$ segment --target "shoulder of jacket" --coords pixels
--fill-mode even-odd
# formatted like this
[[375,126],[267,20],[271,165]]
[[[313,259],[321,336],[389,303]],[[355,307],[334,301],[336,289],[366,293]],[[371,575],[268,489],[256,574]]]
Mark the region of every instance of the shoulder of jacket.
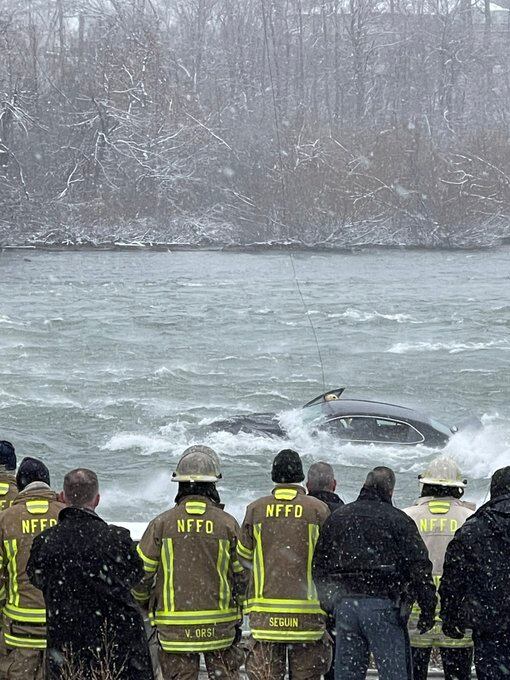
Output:
[[130,530],[124,527],[114,524],[107,524],[104,528],[107,533],[113,534],[122,539],[127,539],[131,540],[131,535]]
[[173,520],[176,515],[179,515],[179,507],[180,506],[176,505],[166,510],[155,517],[151,520],[149,522],[144,533],[151,531],[156,533],[161,530],[170,522]]
[[276,500],[272,494],[268,494],[252,501],[247,507],[246,510],[248,512],[257,509],[258,507],[262,507],[270,503],[276,502]]
[[387,511],[391,518],[399,524],[415,528],[416,526],[414,519],[406,511],[391,505],[387,504],[388,506]]
[[222,508],[213,505],[214,510],[218,513],[220,518],[226,525],[231,527],[237,530],[238,523],[235,517],[228,512]]
[[313,508],[322,513],[326,512],[326,516],[329,516],[331,513],[330,509],[327,503],[315,497],[308,495],[300,497],[306,499],[304,502],[305,504],[309,504],[311,508]]

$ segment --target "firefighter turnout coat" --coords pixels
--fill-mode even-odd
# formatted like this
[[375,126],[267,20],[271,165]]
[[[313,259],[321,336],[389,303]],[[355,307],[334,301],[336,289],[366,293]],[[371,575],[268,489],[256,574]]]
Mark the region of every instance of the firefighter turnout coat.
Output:
[[0,513],[0,555],[2,586],[1,590],[4,619],[4,642],[10,648],[46,649],[46,613],[43,594],[30,583],[26,571],[27,564],[34,538],[44,530],[57,524],[58,515],[65,506],[57,500],[57,495],[44,483],[35,481],[18,494],[11,507]]
[[18,493],[18,490],[15,477],[12,473],[3,470],[0,474],[0,511],[4,510],[11,506]]
[[248,506],[237,549],[239,557],[252,566],[245,611],[249,614],[251,631],[255,640],[274,642],[314,642],[324,637],[326,616],[321,608],[312,575],[313,556],[321,527],[329,515],[329,509],[322,501],[307,495],[302,486],[280,484],[275,487],[270,495],[257,500]]
[[[474,506],[453,497],[436,498],[430,497],[422,497],[411,507],[404,511],[414,520],[428,550],[430,559],[433,565],[433,577],[437,590],[441,580],[446,550],[455,533],[474,512]],[[435,628],[424,634],[420,634],[417,630],[416,626],[420,611],[419,607],[415,606],[410,617],[409,630],[412,646],[417,647],[465,648],[472,646],[472,637],[468,635],[459,640],[446,637],[442,632],[439,611],[440,605],[438,601]]]
[[141,605],[148,603],[150,623],[157,628],[160,645],[168,653],[196,652],[208,652],[227,648],[232,645],[241,615],[239,603],[243,569],[236,556],[239,527],[236,520],[211,499],[198,495],[190,495],[181,499],[176,506],[155,518],[148,526],[138,546],[138,552],[144,563],[145,576],[142,582],[132,593]]

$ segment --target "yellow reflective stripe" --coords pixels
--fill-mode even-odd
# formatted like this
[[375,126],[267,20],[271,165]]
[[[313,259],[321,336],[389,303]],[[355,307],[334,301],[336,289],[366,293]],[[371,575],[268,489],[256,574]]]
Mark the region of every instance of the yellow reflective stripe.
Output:
[[7,494],[9,490],[10,486],[8,483],[0,483],[0,495],[2,496]]
[[238,540],[237,545],[237,552],[239,556],[243,558],[248,560],[252,560],[253,558],[254,551],[247,548]]
[[451,503],[446,501],[429,501],[428,504],[429,511],[433,514],[444,514],[448,513],[451,507]]
[[32,638],[15,636],[8,633],[4,631],[4,639],[7,645],[11,647],[23,648],[38,649],[46,649],[46,639],[38,638]]
[[144,568],[145,573],[153,573],[157,571],[159,565],[159,561],[150,558],[145,555],[141,549],[139,545],[137,547],[137,552],[143,562]]
[[137,602],[145,602],[149,600],[150,596],[147,592],[143,591],[139,591],[135,589],[132,589],[131,592],[132,595]]
[[6,597],[6,591],[5,586],[2,586],[0,590],[0,600],[4,600]]
[[253,530],[255,545],[253,569],[254,581],[255,598],[262,598],[263,596],[265,576],[264,565],[264,560],[261,534],[262,530],[262,524],[260,523],[254,525]]
[[298,494],[298,492],[296,489],[288,488],[277,488],[274,493],[274,497],[278,500],[288,500],[286,501],[294,500]]
[[315,641],[321,639],[324,635],[324,630],[312,631],[303,631],[299,630],[287,631],[282,630],[276,631],[260,629],[251,629],[251,632],[254,639],[272,641],[293,641],[297,642],[302,641]]
[[314,614],[324,615],[326,613],[322,610],[319,601],[297,600],[290,600],[248,599],[245,604],[245,609],[246,613],[256,612],[265,613],[283,613]]
[[234,607],[224,611],[212,610],[185,612],[177,611],[178,612],[158,611],[154,613],[149,613],[149,617],[152,623],[156,625],[188,625],[195,624],[199,625],[213,623],[223,623],[235,621],[239,619],[239,613]]
[[319,600],[313,601],[302,599],[288,599],[266,598],[249,598],[246,603],[274,605],[275,607],[292,606],[301,606],[305,607],[308,606],[312,607],[319,603]]
[[162,557],[164,578],[163,593],[164,609],[168,611],[175,611],[175,605],[174,574],[174,556],[173,541],[171,538],[163,539],[162,553]]
[[245,570],[244,569],[243,567],[237,559],[236,558],[233,562],[233,569],[234,573],[239,573]]
[[227,648],[231,646],[234,640],[234,636],[227,638],[223,638],[218,640],[207,642],[198,642],[194,641],[190,642],[180,641],[167,641],[160,638],[159,642],[163,650],[169,652],[197,652],[212,651]]
[[4,614],[10,618],[18,621],[34,623],[46,623],[46,609],[33,609],[20,607],[7,603],[3,609]]
[[229,580],[230,552],[230,544],[229,540],[223,539],[218,540],[218,548],[217,569],[219,580],[219,609],[224,610],[228,609],[230,603],[231,595]]
[[26,508],[30,514],[44,514],[48,512],[49,506],[49,501],[45,500],[28,500],[26,503]]
[[308,524],[308,548],[307,571],[307,594],[309,600],[317,600],[317,592],[313,578],[312,572],[313,558],[315,549],[319,536],[319,527],[315,524]]
[[18,606],[19,604],[19,589],[17,569],[17,540],[15,539],[3,541],[6,552],[8,561],[9,584],[9,603]]
[[205,502],[197,501],[188,501],[185,504],[186,513],[194,515],[203,515],[206,511],[206,507],[207,507]]

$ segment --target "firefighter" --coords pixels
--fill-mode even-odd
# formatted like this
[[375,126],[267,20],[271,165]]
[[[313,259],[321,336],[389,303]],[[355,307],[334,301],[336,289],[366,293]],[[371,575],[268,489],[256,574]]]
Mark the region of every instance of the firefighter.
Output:
[[326,503],[307,495],[301,483],[305,478],[299,454],[291,450],[284,450],[277,455],[272,465],[272,480],[276,485],[270,494],[250,504],[247,509],[237,550],[240,558],[251,570],[246,610],[249,615],[252,636],[247,654],[246,669],[250,680],[262,677],[272,680],[284,680],[287,662],[292,680],[317,680],[328,671],[331,663],[331,643],[325,629],[325,614],[321,609],[312,575],[312,558],[321,527],[330,514]]
[[160,648],[159,658],[164,680],[194,680],[198,679],[200,654],[203,653],[209,676],[215,680],[238,680],[242,656],[237,644],[240,633],[241,614],[240,609],[243,569],[236,556],[239,527],[235,519],[223,510],[216,485],[221,476],[218,457],[212,449],[198,445],[184,451],[172,479],[179,484],[175,507],[156,517],[148,526],[137,548],[144,564],[145,576],[142,582],[132,593],[141,606],[148,606],[150,622],[157,630]]
[[[442,455],[435,459],[419,478],[421,486],[421,495],[418,501],[405,511],[415,522],[427,548],[433,565],[433,577],[437,589],[441,579],[446,550],[455,533],[474,512],[475,505],[461,501],[467,481],[463,479],[459,468],[452,458]],[[414,680],[427,680],[428,668],[432,648],[439,648],[446,680],[470,680],[472,663],[473,645],[471,636],[467,635],[460,639],[449,638],[441,632],[441,621],[437,615],[434,628],[424,634],[419,633],[416,626],[420,612],[419,607],[414,607],[409,622],[409,630],[412,648]]]
[[17,461],[14,446],[8,441],[0,441],[0,512],[11,506],[18,493],[14,472],[16,469]]
[[47,467],[39,460],[27,457],[21,463],[16,478],[19,494],[10,507],[0,513],[0,532],[3,615],[3,629],[2,634],[5,653],[0,659],[0,677],[6,680],[39,680],[43,678],[44,668],[44,653],[46,646],[46,612],[42,593],[29,583],[26,568],[34,538],[48,527],[55,525],[60,511],[64,506],[50,488],[50,476]]

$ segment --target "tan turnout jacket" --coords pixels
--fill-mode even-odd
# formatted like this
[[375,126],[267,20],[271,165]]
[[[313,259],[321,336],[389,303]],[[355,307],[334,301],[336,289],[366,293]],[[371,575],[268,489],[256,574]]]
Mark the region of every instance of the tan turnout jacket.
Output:
[[11,507],[0,513],[0,547],[1,601],[3,605],[4,623],[4,640],[8,647],[16,647],[42,649],[46,648],[46,612],[43,594],[29,582],[26,569],[34,537],[46,529],[57,524],[57,518],[64,505],[58,501],[57,496],[47,485],[41,482],[34,482],[18,494]]
[[[433,566],[433,575],[436,588],[439,588],[447,548],[455,533],[473,513],[475,509],[474,505],[451,497],[442,498],[422,497],[411,507],[404,511],[414,520],[429,552],[429,556]],[[412,645],[416,647],[472,647],[472,640],[470,634],[460,640],[448,638],[441,632],[441,621],[438,614],[441,607],[438,602],[436,618],[436,624],[432,630],[422,635],[418,632],[416,627],[420,612],[418,607],[413,608],[409,624],[409,631]]]
[[253,502],[247,509],[237,550],[241,559],[252,564],[246,609],[249,614],[251,631],[254,638],[258,640],[282,642],[313,642],[323,637],[325,626],[325,614],[321,609],[312,575],[313,555],[321,527],[330,513],[328,507],[321,501],[307,495],[301,485],[276,485],[270,495]]
[[239,528],[236,520],[208,498],[196,495],[183,498],[176,506],[160,515],[149,524],[138,546],[138,552],[143,561],[146,574],[141,584],[132,593],[140,604],[148,603],[151,624],[157,627],[161,647],[168,652],[203,652],[228,648],[235,638],[235,626],[241,619],[239,602],[242,567],[237,559],[236,550]]
[[18,494],[18,490],[15,477],[12,473],[2,470],[0,473],[0,511],[4,510],[11,506],[14,500]]

